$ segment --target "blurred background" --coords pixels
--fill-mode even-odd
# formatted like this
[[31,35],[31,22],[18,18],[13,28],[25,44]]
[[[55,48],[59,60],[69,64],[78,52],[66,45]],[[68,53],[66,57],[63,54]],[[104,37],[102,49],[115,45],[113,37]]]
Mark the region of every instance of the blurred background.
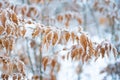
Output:
[[[100,58],[96,61],[92,60],[87,63],[83,64],[80,62],[72,62],[71,60],[67,60],[59,59],[59,64],[61,64],[61,66],[60,71],[56,73],[56,80],[120,80],[120,0],[0,0],[0,8],[3,9],[11,8],[17,15],[19,18],[24,19],[43,24],[46,26],[49,26],[61,29],[66,29],[70,31],[73,30],[78,30],[79,27],[83,29],[89,36],[93,42],[95,42],[99,43],[103,40],[106,40],[113,44],[116,48],[118,52],[118,55],[116,61],[113,57],[107,58],[109,57],[101,58]],[[22,44],[22,46],[18,45],[17,44],[18,49],[17,49],[21,54],[21,58],[24,59],[24,55],[23,57],[24,51],[22,52],[20,47],[22,47],[26,44]],[[46,69],[48,70],[42,72],[43,76],[48,77],[46,76],[50,77],[47,74],[49,69]],[[34,58],[30,55],[32,59],[31,60],[34,65],[35,63],[35,58]],[[39,39],[34,39],[33,41],[33,45],[35,40],[36,44],[39,42]],[[19,39],[17,43],[18,44],[24,41],[24,40]],[[28,71],[28,75],[33,75],[31,70],[30,73]],[[34,53],[34,50],[30,50],[29,49],[30,53]],[[37,72],[37,67],[36,70],[35,74],[40,74],[38,73]],[[67,52],[59,52],[63,54]],[[44,55],[52,55],[47,53]],[[57,48],[58,48],[62,47],[58,45]],[[43,77],[43,80],[50,80],[48,79],[44,79]],[[31,25],[25,25],[28,26],[33,26]],[[54,78],[51,80],[55,80]]]

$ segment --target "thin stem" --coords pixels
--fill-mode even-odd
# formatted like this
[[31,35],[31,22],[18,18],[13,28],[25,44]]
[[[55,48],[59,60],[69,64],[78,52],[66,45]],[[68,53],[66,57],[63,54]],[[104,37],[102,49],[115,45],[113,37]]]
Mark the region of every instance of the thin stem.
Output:
[[86,11],[86,6],[87,5],[83,4],[83,13],[84,11],[83,15],[84,21],[83,25],[84,29],[83,27],[84,31],[86,31],[87,24],[86,26],[87,22],[87,18]]
[[[40,50],[40,71],[41,77],[40,75],[40,80],[42,80],[42,52]],[[40,46],[41,48],[41,45]]]
[[33,48],[35,61],[36,69],[38,68],[37,59],[36,48]]
[[112,29],[111,31],[112,33],[112,41],[114,44],[115,40],[115,25],[113,25],[115,24],[114,21],[113,19],[113,23],[114,23],[112,26],[111,30]]
[[30,63],[32,72],[34,75],[34,71],[32,62],[29,51],[28,43],[28,39],[26,37],[26,40],[27,52]]
[[[40,59],[40,71],[41,77],[40,75],[40,80],[42,80],[42,53],[41,49],[42,47],[42,43],[40,41],[40,51],[39,49],[40,53],[39,57]],[[42,39],[42,33],[40,39],[41,41]]]
[[27,0],[27,4],[30,5],[30,1],[28,0]]
[[80,80],[80,74],[78,74],[78,80]]

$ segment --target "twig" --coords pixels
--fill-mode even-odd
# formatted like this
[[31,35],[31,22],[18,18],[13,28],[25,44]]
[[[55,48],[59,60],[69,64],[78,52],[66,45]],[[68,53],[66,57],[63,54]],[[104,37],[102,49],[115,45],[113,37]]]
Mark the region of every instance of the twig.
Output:
[[32,72],[34,75],[34,71],[32,62],[29,51],[28,43],[28,39],[26,37],[26,40],[27,52],[30,63]]
[[37,59],[36,48],[33,48],[35,61],[36,69],[38,68]]
[[83,28],[86,32],[86,30],[87,24],[86,26],[87,22],[87,18],[86,11],[86,6],[87,5],[83,4],[83,13],[84,11],[83,16],[84,20],[83,27]]
[[[42,45],[40,41],[40,56],[39,54],[40,60],[40,71],[41,77],[40,75],[40,80],[42,80],[42,50],[41,52]],[[41,41],[42,39],[42,33],[40,39]]]

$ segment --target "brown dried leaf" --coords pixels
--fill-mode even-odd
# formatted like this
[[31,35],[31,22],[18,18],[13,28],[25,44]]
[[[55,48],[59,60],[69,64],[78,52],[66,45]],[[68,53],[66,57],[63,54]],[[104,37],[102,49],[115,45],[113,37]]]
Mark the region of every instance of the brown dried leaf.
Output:
[[57,18],[58,21],[61,22],[63,21],[63,16],[62,15],[58,15]]
[[91,40],[89,40],[88,43],[89,50],[89,54],[90,56],[94,54],[95,56],[95,51],[93,47],[93,44]]
[[2,26],[0,26],[0,36],[4,31],[4,27]]
[[80,37],[76,36],[75,35],[77,43],[79,44],[79,38]]
[[52,29],[49,28],[45,29],[45,35],[47,35],[51,30]]
[[22,36],[23,38],[26,32],[26,29],[24,27],[22,31],[21,29],[21,31]]
[[48,58],[47,57],[43,57],[42,59],[42,63],[44,67],[44,70],[46,70],[46,67],[48,62]]
[[4,80],[8,80],[9,76],[10,75],[2,73],[1,76],[2,79]]
[[95,52],[94,56],[97,57],[98,57],[99,53],[98,55],[99,51],[98,51],[101,47],[100,43],[99,45],[98,43],[96,50],[95,48]]
[[21,80],[22,76],[23,75],[18,74],[18,80]]
[[115,59],[118,53],[116,49],[117,48],[113,48],[113,51],[114,57]]
[[[36,16],[37,12],[36,8],[31,6],[31,8],[30,6],[27,14],[28,17],[34,18]],[[33,13],[34,17],[32,15]]]
[[30,44],[32,49],[33,48],[34,48],[36,44],[36,43],[33,39]]
[[17,79],[17,75],[15,73],[13,76],[13,80],[16,80]]
[[6,31],[8,35],[11,33],[11,28],[9,27],[7,27]]
[[85,59],[86,55],[87,56],[85,52],[82,56],[82,63],[84,63]]
[[51,79],[49,80],[56,80],[56,76],[52,74],[51,75]]
[[23,76],[25,76],[25,69],[24,71],[25,67],[25,66],[23,62],[19,60],[17,60],[17,65],[16,65],[19,72],[22,73]]
[[52,68],[54,68],[56,64],[56,60],[54,59],[52,59],[51,64]]
[[81,56],[83,52],[83,49],[81,48],[77,49],[79,50],[79,55]]
[[104,17],[100,17],[99,22],[101,24],[105,24],[107,21],[108,20]]
[[69,26],[69,22],[68,19],[65,23],[66,28],[70,27]]
[[68,50],[68,48],[64,47],[63,50]]
[[44,36],[42,40],[42,43],[45,44],[46,44],[46,36]]
[[80,38],[80,42],[83,47],[86,53],[87,42],[88,44],[88,39],[86,35],[85,34],[81,34]]
[[61,44],[63,40],[63,33],[62,35],[61,33],[60,38],[58,43],[60,43]]
[[3,42],[3,45],[6,49],[8,52],[9,46],[9,41],[4,39],[2,42]]
[[2,40],[0,38],[0,49],[4,48],[3,47]]
[[9,67],[4,61],[3,63],[2,70],[6,72],[7,72]]
[[65,32],[64,35],[66,42],[67,40],[67,43],[70,38],[70,33],[69,32]]
[[63,56],[61,56],[64,61],[65,57],[64,54]]
[[71,37],[74,44],[75,33],[73,32],[71,32]]
[[49,44],[50,44],[51,40],[52,40],[53,34],[54,33],[50,32],[46,35],[46,39]]
[[103,48],[100,49],[102,55],[102,59],[104,57],[105,53],[105,49]]
[[72,15],[70,14],[65,14],[65,18],[68,20],[70,20],[72,17]]
[[72,50],[71,57],[72,59],[78,55],[79,53],[79,49],[76,48]]
[[21,31],[19,27],[15,27],[15,31],[11,31],[14,33],[11,33],[17,37],[21,36],[20,30]]
[[25,14],[27,10],[27,7],[25,6],[24,5],[21,9],[22,15],[26,15]]
[[55,45],[58,39],[58,35],[57,32],[54,32],[53,38],[52,41],[52,45]]
[[32,37],[34,37],[38,36],[40,32],[40,28],[38,27],[36,27],[32,34]]
[[33,75],[32,78],[33,80],[37,80],[41,78],[37,75]]
[[8,64],[9,68],[8,74],[9,73],[10,75],[13,71],[13,66],[14,66],[12,62],[9,62],[9,66]]
[[12,51],[13,47],[13,39],[9,39],[9,50]]
[[17,25],[18,23],[18,19],[16,14],[14,12],[11,16],[13,23],[14,21]]
[[81,18],[77,18],[78,23],[81,25],[82,23],[82,19]]
[[2,12],[0,17],[0,21],[1,21],[3,26],[5,27],[6,18],[5,13],[6,12]]

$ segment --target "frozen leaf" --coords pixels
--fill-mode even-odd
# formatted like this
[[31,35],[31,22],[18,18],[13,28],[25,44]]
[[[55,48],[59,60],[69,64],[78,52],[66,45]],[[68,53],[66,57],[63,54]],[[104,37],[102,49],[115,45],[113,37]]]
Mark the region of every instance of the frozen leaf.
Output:
[[50,74],[51,78],[50,80],[56,80],[56,76],[52,74],[51,75]]
[[75,33],[73,32],[71,32],[71,37],[74,44]]
[[102,55],[102,59],[104,57],[105,53],[105,49],[104,48],[100,48],[102,49],[100,50]]
[[36,43],[33,39],[30,44],[32,49],[33,48],[34,48],[36,44]]
[[86,56],[88,56],[84,53],[82,56],[82,63],[84,63],[85,59]]
[[54,68],[56,64],[56,60],[52,59],[51,64],[52,68]]
[[18,23],[18,19],[16,14],[14,12],[11,16],[13,23],[14,21],[17,25]]
[[26,34],[26,29],[24,27],[22,31],[21,29],[21,33],[24,38],[25,32]]
[[77,18],[77,19],[78,22],[81,26],[82,22],[81,18]]
[[33,75],[32,78],[34,80],[39,80],[41,78],[37,75]]
[[42,59],[42,63],[44,67],[44,70],[46,70],[46,67],[48,62],[48,58],[47,57],[43,57]]
[[0,20],[1,21],[3,26],[5,27],[6,19],[6,14],[5,16],[6,12],[4,11],[1,13]]
[[57,32],[54,32],[52,41],[52,45],[55,45],[58,40],[58,36]]
[[57,18],[58,21],[61,22],[63,21],[63,16],[62,15],[58,15]]
[[8,74],[3,74],[5,73],[1,74],[1,78],[4,80],[8,80],[9,76]]
[[32,34],[33,38],[34,37],[38,36],[40,32],[40,28],[39,27],[35,28],[35,29]]
[[45,29],[45,35],[49,33],[51,30],[52,29],[49,28]]
[[54,33],[50,32],[46,35],[46,40],[48,44],[50,44],[52,40],[53,34]]
[[71,57],[72,59],[78,55],[79,53],[79,49],[76,48],[72,50]]
[[72,17],[72,15],[70,14],[65,14],[65,18],[69,21]]
[[70,33],[69,32],[65,32],[64,35],[66,41],[67,43],[70,38]]
[[70,27],[69,26],[69,22],[68,19],[65,23],[66,28]]
[[118,53],[116,49],[117,48],[113,48],[113,52],[115,59]]
[[80,37],[80,43],[84,49],[85,52],[87,47],[87,40],[88,42],[87,38],[88,39],[86,35],[85,34],[81,34]]
[[8,52],[9,48],[9,41],[4,39],[2,42],[3,42],[3,46],[5,47]]
[[17,60],[17,64],[16,65],[19,72],[22,73],[23,76],[25,76],[25,69],[24,71],[25,67],[25,66],[23,62],[19,60]]
[[99,22],[101,24],[105,24],[107,21],[108,20],[104,17],[100,17]]
[[2,26],[0,26],[0,34],[1,36],[4,31],[4,27]]
[[11,28],[9,27],[7,27],[6,31],[8,35],[11,33]]

